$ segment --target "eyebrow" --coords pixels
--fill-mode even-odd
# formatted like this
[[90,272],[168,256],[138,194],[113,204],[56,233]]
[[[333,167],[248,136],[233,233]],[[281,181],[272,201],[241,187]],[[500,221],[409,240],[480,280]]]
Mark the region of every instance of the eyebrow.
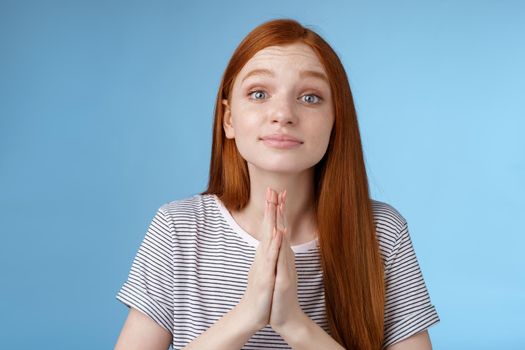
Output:
[[[309,70],[304,70],[300,71],[299,76],[302,78],[308,77],[312,77],[320,79],[327,83],[329,85],[329,81],[325,74],[321,72],[317,71]],[[241,83],[249,77],[255,75],[266,75],[272,77],[276,76],[275,75],[272,70],[264,69],[255,69],[246,74]]]

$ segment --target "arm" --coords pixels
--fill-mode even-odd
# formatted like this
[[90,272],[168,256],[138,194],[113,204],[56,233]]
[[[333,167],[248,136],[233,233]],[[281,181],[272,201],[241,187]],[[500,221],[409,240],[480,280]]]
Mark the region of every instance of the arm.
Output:
[[302,313],[301,317],[297,318],[297,322],[287,324],[286,328],[276,330],[290,346],[294,349],[306,350],[309,349],[315,350],[319,349],[334,350],[344,350],[344,348],[337,342],[316,323],[307,316],[306,314]]
[[182,349],[187,350],[197,349],[200,350],[223,350],[240,349],[251,337],[255,333],[262,327],[252,326],[253,322],[250,322],[249,310],[245,308],[242,299],[241,302],[223,316],[207,330],[192,341]]
[[173,319],[173,307],[168,297],[163,297],[167,291],[171,290],[173,274],[172,265],[173,239],[173,231],[169,216],[162,206],[157,211],[149,226],[146,234],[135,257],[127,280],[122,286],[117,295],[117,299],[128,306],[128,316],[115,346],[116,350],[141,349],[151,350],[168,349],[172,339]]
[[169,348],[172,338],[172,334],[149,317],[131,306],[128,316],[116,344],[115,350],[165,350]]
[[388,350],[417,349],[427,350],[432,349],[427,329],[440,321],[439,317],[435,308],[432,304],[429,295],[414,249],[406,220],[398,212],[391,220],[397,217],[398,227],[395,231],[388,232],[390,237],[395,237],[391,252],[386,259],[385,273],[386,287],[384,344]]
[[[250,327],[249,319],[243,308],[238,304],[208,329],[186,346],[184,350],[199,349],[206,349],[223,350],[240,349],[258,329],[255,327]],[[147,316],[134,308],[130,308],[129,314],[115,347],[115,350],[164,350],[168,349],[172,341],[172,337],[171,333]]]
[[[305,314],[298,323],[287,326],[289,327],[278,332],[289,345],[294,349],[306,350],[309,349],[345,349],[337,342],[318,325]],[[386,350],[432,350],[432,347],[428,332],[429,331],[425,330],[392,345],[387,347]]]
[[428,332],[427,330],[420,332],[415,334],[408,338],[387,347],[386,350],[432,350],[432,347]]

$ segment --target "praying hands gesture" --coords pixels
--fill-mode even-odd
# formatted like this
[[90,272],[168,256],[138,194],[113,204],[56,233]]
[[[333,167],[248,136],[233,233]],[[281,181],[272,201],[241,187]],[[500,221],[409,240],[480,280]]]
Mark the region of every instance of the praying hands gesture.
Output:
[[183,350],[206,349],[220,350],[225,349],[238,349],[246,343],[254,333],[270,324],[273,330],[279,334],[293,349],[335,349],[339,350],[343,349],[333,338],[303,312],[298,301],[297,290],[297,278],[294,255],[291,245],[285,217],[286,191],[279,193],[267,188],[265,211],[261,228],[261,238],[255,254],[254,260],[248,273],[248,283],[244,294],[239,303],[208,329],[186,346]]
[[255,258],[248,275],[248,285],[241,302],[251,311],[252,321],[256,328],[260,329],[269,324],[277,332],[281,334],[288,328],[305,316],[299,304],[297,294],[297,276],[295,266],[294,253],[291,247],[285,216],[286,191],[277,194],[273,189],[267,188],[266,201],[264,216],[261,228],[262,232],[261,239],[255,255]]

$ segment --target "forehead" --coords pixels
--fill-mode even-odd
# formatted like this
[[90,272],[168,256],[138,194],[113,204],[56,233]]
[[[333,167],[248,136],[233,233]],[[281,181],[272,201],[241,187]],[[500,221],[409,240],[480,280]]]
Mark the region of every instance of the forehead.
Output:
[[280,66],[288,64],[295,67],[299,67],[319,70],[325,72],[324,68],[316,54],[311,47],[303,43],[295,43],[283,46],[269,46],[257,52],[245,65],[240,71],[240,75],[253,68],[261,67],[274,66],[272,65]]

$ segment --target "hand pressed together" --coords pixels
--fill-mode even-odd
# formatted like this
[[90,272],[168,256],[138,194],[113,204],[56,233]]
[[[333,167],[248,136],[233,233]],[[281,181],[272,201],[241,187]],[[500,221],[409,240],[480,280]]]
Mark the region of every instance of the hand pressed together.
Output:
[[298,302],[297,289],[297,275],[295,265],[294,253],[291,247],[290,239],[284,212],[286,200],[286,191],[279,193],[278,199],[276,228],[281,238],[281,244],[276,269],[276,275],[270,319],[270,324],[274,330],[278,331],[288,323],[291,322],[303,312]]
[[297,276],[295,266],[294,253],[291,247],[285,214],[286,190],[278,194],[270,187],[267,191],[265,210],[262,226],[262,233],[260,242],[256,252],[254,261],[248,275],[248,285],[241,303],[246,306],[257,329],[261,329],[268,324],[277,332],[288,324],[304,314],[299,304],[297,294]]

